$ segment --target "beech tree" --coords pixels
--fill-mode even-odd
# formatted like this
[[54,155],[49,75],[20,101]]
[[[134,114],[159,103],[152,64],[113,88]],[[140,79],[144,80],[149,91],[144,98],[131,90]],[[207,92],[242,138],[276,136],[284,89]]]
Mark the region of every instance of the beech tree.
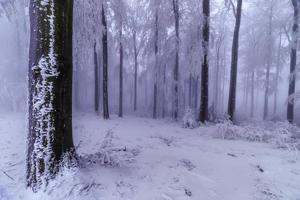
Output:
[[106,16],[104,2],[102,5],[102,21],[103,31],[102,35],[103,55],[103,118],[105,119],[109,119],[109,109],[108,90],[108,32],[107,21]]
[[234,31],[233,41],[232,46],[231,65],[230,85],[229,97],[228,104],[228,113],[230,120],[234,120],[234,116],[236,104],[236,98],[237,78],[238,61],[239,47],[239,36],[241,20],[242,8],[242,4],[243,0],[238,0],[237,3],[237,7],[236,9],[232,1],[230,0],[235,18],[236,19]]
[[202,63],[201,84],[201,96],[200,111],[199,120],[203,123],[208,120],[208,100],[209,92],[208,94],[209,74],[209,58],[208,60],[209,54],[209,40],[210,28],[209,24],[210,10],[210,1],[208,0],[203,0],[203,6],[202,4],[203,14],[203,18],[202,39],[203,57]]
[[300,1],[298,0],[292,0],[292,4],[294,9],[293,23],[292,34],[291,46],[290,61],[290,72],[289,89],[288,93],[289,97],[287,108],[287,120],[291,123],[293,123],[294,117],[294,102],[295,102],[294,98],[296,82],[295,78],[296,78],[295,72],[296,74],[297,54],[298,39],[299,29],[299,19],[300,5]]
[[73,0],[67,0],[63,1],[59,0],[40,1],[30,0],[30,15],[31,31],[30,48],[29,71],[29,128],[27,154],[27,186],[31,188],[35,192],[48,182],[59,170],[59,165],[65,157],[72,158],[74,155],[74,148],[72,134],[72,24]]

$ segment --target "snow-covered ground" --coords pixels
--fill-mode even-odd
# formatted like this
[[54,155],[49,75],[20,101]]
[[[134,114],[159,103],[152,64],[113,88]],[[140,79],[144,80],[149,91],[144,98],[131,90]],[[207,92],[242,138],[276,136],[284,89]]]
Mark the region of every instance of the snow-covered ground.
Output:
[[220,128],[215,126],[198,128],[193,130],[183,128],[178,124],[166,121],[132,117],[126,117],[122,119],[115,117],[108,121],[104,121],[98,117],[91,114],[76,114],[74,122],[74,137],[77,150],[87,162],[80,168],[64,171],[62,176],[53,181],[44,193],[34,195],[24,187],[26,132],[26,121],[23,115],[12,114],[0,116],[0,200],[13,200],[17,199],[34,200],[59,200],[63,199],[82,200],[188,200],[300,200],[300,161],[295,158],[295,152],[275,148],[269,144],[243,141],[214,139],[210,137]]

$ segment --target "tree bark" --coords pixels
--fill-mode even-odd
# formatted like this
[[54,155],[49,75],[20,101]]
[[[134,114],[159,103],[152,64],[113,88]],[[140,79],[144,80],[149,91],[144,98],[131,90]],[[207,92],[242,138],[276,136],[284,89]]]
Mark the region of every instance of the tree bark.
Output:
[[202,34],[203,38],[202,39],[203,59],[202,63],[201,82],[201,97],[200,108],[199,121],[203,123],[208,120],[208,103],[209,93],[208,89],[209,79],[209,59],[208,61],[209,53],[209,44],[210,24],[209,20],[210,16],[210,1],[208,0],[203,0],[203,16],[204,18]]
[[47,185],[48,181],[59,171],[59,165],[64,158],[71,158],[75,155],[72,134],[72,31],[73,7],[73,0],[68,0],[62,1],[58,0],[40,1],[30,0],[30,7],[31,36],[30,43],[29,68],[29,128],[27,152],[27,169],[26,173],[27,185],[35,192]]
[[300,2],[297,0],[292,0],[292,2],[294,9],[293,27],[292,34],[291,48],[290,61],[290,79],[289,84],[288,99],[289,97],[287,108],[287,120],[291,123],[293,123],[294,119],[294,99],[293,95],[295,94],[295,87],[296,83],[295,76],[297,60],[297,51],[298,41],[299,21],[299,14]]
[[134,29],[133,35],[134,51],[134,111],[138,110],[137,109],[137,86],[138,70],[138,58],[137,43],[136,32]]
[[120,40],[119,53],[120,61],[119,78],[119,117],[123,117],[123,43],[122,39],[123,31],[123,26],[121,21],[120,32]]
[[173,73],[174,89],[174,96],[173,100],[174,105],[173,112],[173,117],[176,121],[178,119],[179,103],[179,90],[178,86],[179,78],[179,39],[179,5],[178,0],[173,0],[173,7],[175,22],[175,39],[176,37],[175,46],[175,64]]
[[157,117],[157,98],[158,88],[157,84],[158,80],[158,8],[156,8],[155,17],[155,42],[154,46],[155,56],[155,61],[154,78],[154,94],[153,111],[153,118],[156,119]]
[[94,68],[95,84],[95,91],[94,93],[95,97],[94,95],[95,112],[98,113],[99,111],[99,75],[98,58],[96,46],[96,42],[94,45]]
[[231,65],[231,70],[230,87],[228,105],[228,112],[229,118],[232,122],[234,119],[235,110],[236,104],[236,95],[237,75],[238,62],[239,46],[239,36],[241,20],[242,6],[242,0],[238,0],[237,6],[236,19],[234,32],[232,48]]
[[102,25],[104,30],[103,31],[102,39],[103,51],[103,118],[105,119],[109,119],[109,114],[108,87],[108,36],[107,23],[104,5],[102,3]]

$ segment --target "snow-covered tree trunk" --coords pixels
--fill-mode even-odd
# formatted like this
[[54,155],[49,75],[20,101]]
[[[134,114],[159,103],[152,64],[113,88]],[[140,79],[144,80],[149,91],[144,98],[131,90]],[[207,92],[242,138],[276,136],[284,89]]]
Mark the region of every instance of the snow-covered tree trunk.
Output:
[[102,3],[102,21],[103,31],[102,36],[103,54],[103,118],[105,119],[109,119],[109,109],[108,90],[108,30],[106,16],[104,5]]
[[27,186],[33,189],[35,192],[43,186],[47,185],[48,181],[58,172],[60,163],[65,155],[73,157],[74,149],[72,134],[72,32],[73,0],[52,0],[44,1],[30,0],[30,6],[31,37],[30,44],[29,73],[29,128],[27,152]]
[[173,100],[174,105],[173,112],[173,117],[176,121],[178,119],[179,103],[179,39],[180,41],[179,34],[179,5],[178,0],[173,0],[173,9],[175,21],[175,44],[175,64],[173,73],[174,89],[174,96]]
[[209,20],[210,22],[210,1],[208,0],[203,0],[202,8],[203,10],[203,21],[202,38],[202,42],[203,56],[202,60],[201,81],[201,94],[200,111],[199,120],[203,123],[208,120],[208,102],[209,94],[208,90],[209,78],[209,59],[208,61],[209,55],[209,43],[210,25]]
[[235,109],[236,105],[236,98],[237,78],[238,59],[239,47],[239,36],[241,20],[242,6],[242,0],[238,0],[237,4],[237,8],[235,13],[235,17],[236,19],[234,32],[232,48],[231,64],[231,68],[230,87],[228,105],[228,113],[230,120],[234,120]]
[[299,0],[292,0],[292,2],[294,9],[294,16],[293,20],[294,20],[293,24],[292,35],[291,47],[290,62],[290,74],[289,89],[288,93],[289,97],[287,109],[287,120],[291,123],[293,123],[294,117],[294,99],[293,95],[295,94],[295,88],[296,82],[295,78],[297,59],[297,53],[299,25],[299,18],[300,4]]

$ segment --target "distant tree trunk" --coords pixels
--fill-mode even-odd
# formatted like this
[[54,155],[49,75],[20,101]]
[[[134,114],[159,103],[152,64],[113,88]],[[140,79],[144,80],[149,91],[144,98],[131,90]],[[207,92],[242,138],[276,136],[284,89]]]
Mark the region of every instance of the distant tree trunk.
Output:
[[119,78],[119,117],[123,117],[123,44],[122,40],[123,30],[122,22],[121,21],[120,32],[120,40],[119,53],[120,61]]
[[210,25],[210,21],[209,23],[210,17],[210,1],[208,0],[203,0],[203,18],[204,16],[202,35],[203,35],[202,42],[203,55],[201,79],[201,96],[200,109],[199,120],[203,123],[208,120],[208,102],[209,94],[208,90],[209,78],[209,59],[208,61],[209,53],[209,43]]
[[94,101],[95,105],[95,112],[98,113],[99,111],[99,75],[98,58],[96,46],[96,42],[94,45],[94,68],[95,84],[95,91],[94,95],[95,94],[94,98],[95,102]]
[[189,86],[188,101],[188,105],[190,109],[192,106],[192,86],[193,78],[192,73],[190,73],[189,80]]
[[198,75],[195,79],[195,86],[194,90],[195,88],[194,93],[195,93],[194,100],[194,107],[195,113],[198,113],[198,104],[199,90],[198,92],[199,88],[198,86],[199,84],[199,77]]
[[178,0],[173,0],[173,8],[175,20],[175,32],[176,36],[175,47],[175,65],[173,73],[174,83],[174,97],[173,99],[174,103],[173,117],[176,121],[178,119],[179,103],[179,80],[179,38],[179,5]]
[[107,36],[108,32],[107,27],[107,23],[106,16],[105,12],[104,5],[102,5],[102,25],[104,30],[103,31],[102,39],[103,49],[103,118],[105,119],[109,119],[109,111],[108,94],[108,40]]
[[292,34],[291,52],[290,57],[290,76],[288,97],[289,97],[287,108],[287,120],[291,123],[293,123],[294,119],[294,98],[293,96],[295,93],[296,78],[295,76],[297,60],[297,51],[298,41],[299,21],[299,12],[300,2],[297,0],[292,0],[292,2],[294,9],[293,27]]
[[165,118],[166,112],[166,93],[165,95],[166,91],[166,65],[164,65],[163,76],[163,95],[162,93],[163,97],[163,104],[162,113],[162,117]]
[[267,69],[266,73],[265,90],[264,106],[264,110],[263,119],[265,120],[267,119],[269,112],[269,98],[270,80],[270,73],[272,62],[272,33],[273,29],[272,25],[273,15],[273,3],[271,6],[269,20],[269,32],[268,37],[269,35],[268,42],[268,54]]
[[137,44],[135,43],[137,43],[136,39],[137,41],[136,35],[136,31],[134,31],[133,34],[134,51],[134,111],[138,110],[137,109],[137,86],[138,70],[138,59]]
[[216,64],[215,75],[214,92],[214,98],[213,105],[214,103],[215,112],[218,113],[220,105],[219,107],[219,103],[220,91],[219,85],[220,73],[220,50],[222,43],[222,39],[220,38],[216,45],[217,45],[216,50]]
[[73,0],[68,0],[63,1],[59,0],[40,1],[30,0],[30,7],[31,36],[30,43],[29,72],[29,128],[27,152],[27,169],[26,173],[27,185],[35,192],[47,185],[48,181],[55,176],[59,169],[59,166],[63,158],[71,159],[75,155],[72,134],[72,36]]
[[155,60],[154,79],[154,94],[153,111],[153,118],[156,119],[157,117],[157,94],[158,90],[157,86],[158,78],[158,45],[158,8],[156,9],[155,18],[155,43],[154,47],[155,53]]
[[239,46],[239,36],[241,20],[242,6],[242,0],[238,0],[237,5],[236,19],[234,32],[232,49],[231,68],[230,87],[228,105],[228,113],[230,120],[234,120],[235,109],[236,105],[236,95],[237,75],[238,60]]
[[254,93],[255,91],[254,92],[255,87],[254,89],[255,79],[254,81],[255,77],[255,72],[256,71],[252,70],[251,75],[251,100],[250,115],[252,119],[254,116]]
[[281,52],[282,38],[282,34],[280,30],[279,42],[277,57],[276,73],[275,78],[275,84],[274,99],[274,103],[273,114],[275,115],[277,112],[277,105],[278,91],[278,87],[280,71],[281,59]]

